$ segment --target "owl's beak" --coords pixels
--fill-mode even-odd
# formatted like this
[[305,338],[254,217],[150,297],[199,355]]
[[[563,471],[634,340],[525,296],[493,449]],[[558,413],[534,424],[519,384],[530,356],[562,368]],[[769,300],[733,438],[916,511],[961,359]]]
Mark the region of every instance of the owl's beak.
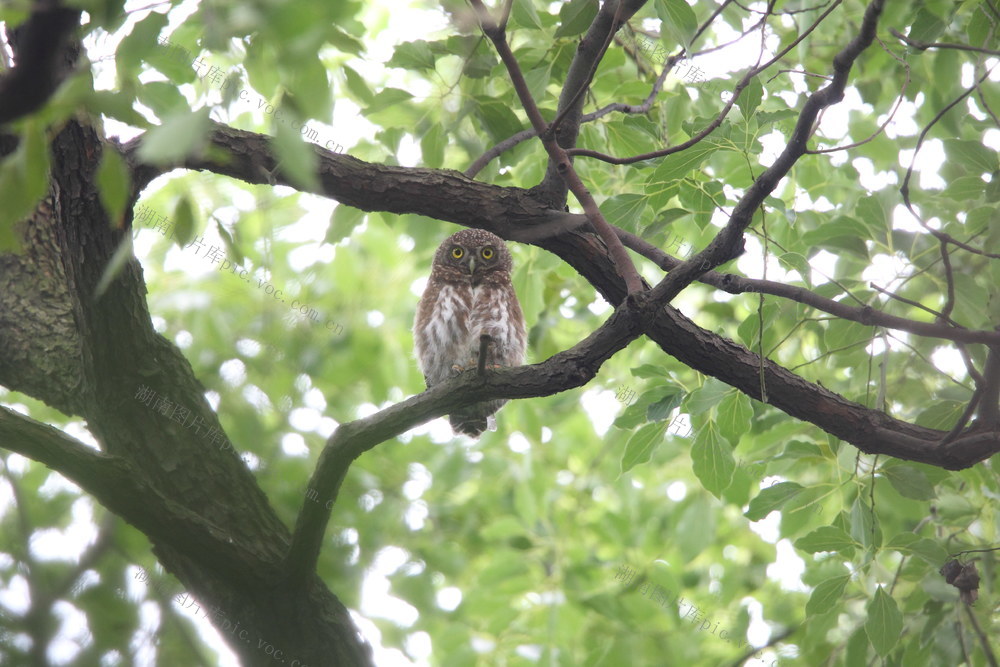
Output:
[[475,257],[471,256],[468,263],[469,271],[470,275],[474,273],[475,267]]

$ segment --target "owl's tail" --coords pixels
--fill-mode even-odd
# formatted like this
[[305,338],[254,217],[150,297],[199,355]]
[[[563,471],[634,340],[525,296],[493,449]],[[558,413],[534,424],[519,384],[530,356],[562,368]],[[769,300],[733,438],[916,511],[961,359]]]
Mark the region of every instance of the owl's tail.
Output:
[[486,418],[478,417],[467,417],[458,415],[449,416],[449,421],[455,434],[462,434],[474,438],[478,438],[482,432],[487,429],[487,422]]
[[449,415],[449,422],[455,435],[461,434],[474,438],[478,438],[485,430],[496,431],[497,429],[495,420],[492,414],[484,415],[481,410],[476,410],[477,406],[481,406],[483,404],[478,404],[470,407],[475,411]]

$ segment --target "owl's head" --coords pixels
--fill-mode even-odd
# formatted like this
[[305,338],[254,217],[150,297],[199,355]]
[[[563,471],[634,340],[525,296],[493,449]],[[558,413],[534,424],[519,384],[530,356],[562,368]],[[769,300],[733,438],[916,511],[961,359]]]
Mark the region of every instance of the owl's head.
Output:
[[503,239],[488,231],[477,229],[465,229],[447,238],[439,247],[436,253],[433,266],[435,271],[441,278],[465,282],[470,281],[475,285],[496,274],[509,274],[512,267],[512,259]]

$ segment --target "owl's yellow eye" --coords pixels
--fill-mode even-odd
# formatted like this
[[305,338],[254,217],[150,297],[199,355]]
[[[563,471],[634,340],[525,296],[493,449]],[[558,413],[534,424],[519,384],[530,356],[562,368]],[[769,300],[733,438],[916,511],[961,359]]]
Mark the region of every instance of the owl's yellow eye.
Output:
[[464,254],[464,250],[460,247],[454,247],[451,252],[452,257],[456,259],[461,259]]
[[481,254],[484,259],[491,259],[494,255],[494,250],[490,247],[486,247],[481,250]]

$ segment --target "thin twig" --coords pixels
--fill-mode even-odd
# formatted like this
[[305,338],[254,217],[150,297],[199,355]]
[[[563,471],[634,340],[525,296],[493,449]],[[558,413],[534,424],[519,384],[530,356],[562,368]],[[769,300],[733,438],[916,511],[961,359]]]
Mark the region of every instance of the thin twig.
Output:
[[921,51],[928,49],[950,49],[974,52],[995,56],[1000,56],[1000,50],[996,50],[955,43],[930,43],[922,42],[909,38],[893,28],[889,29],[890,34],[904,42],[908,45]]
[[990,646],[990,640],[983,631],[975,615],[972,611],[969,605],[963,604],[965,611],[981,645],[987,661],[990,667],[998,667],[997,660]]
[[973,247],[958,240],[946,233],[931,228],[914,209],[910,199],[909,186],[917,156],[930,129],[948,112],[974,91],[984,81],[988,78],[993,68],[991,67],[972,86],[965,90],[955,99],[938,112],[935,116],[923,129],[920,134],[900,190],[906,207],[923,228],[938,239],[946,241],[969,252],[1000,260],[1000,254],[990,253]]
[[[869,326],[880,326],[921,336],[939,338],[955,342],[1000,344],[1000,333],[991,331],[962,329],[936,323],[912,320],[889,314],[866,305],[856,307],[824,297],[804,288],[773,281],[748,278],[734,274],[714,271],[706,272],[697,278],[698,282],[718,288],[732,294],[752,293],[757,292],[777,296],[797,302],[835,316]],[[616,227],[615,231],[625,246],[656,264],[661,270],[670,271],[683,264],[683,260],[677,259],[639,236]],[[865,303],[854,296],[845,287],[845,293],[859,303]]]
[[957,328],[964,329],[965,327],[956,322],[943,313],[935,310],[916,301],[900,296],[873,283],[869,283],[871,288],[894,299],[906,304],[923,310],[933,315],[939,319]]
[[608,155],[594,150],[574,148],[567,151],[567,155],[590,157],[612,164],[620,165],[633,163],[664,156],[683,151],[700,142],[721,125],[743,90],[755,76],[777,62],[815,29],[843,0],[835,0],[834,4],[825,12],[805,31],[767,62],[750,69],[733,90],[732,95],[724,107],[713,121],[701,131],[689,140],[675,146],[629,157],[622,158]]
[[491,40],[507,69],[515,89],[533,126],[566,185],[577,198],[597,232],[607,246],[610,257],[624,280],[629,294],[645,291],[645,286],[629,256],[575,170],[566,152],[558,143],[554,136],[547,131],[547,125],[532,97],[519,65],[510,48],[504,32],[493,21],[481,0],[470,0],[479,15],[481,28]]
[[947,287],[947,295],[945,305],[942,311],[942,315],[945,320],[949,320],[955,305],[955,289],[953,272],[947,242],[940,239],[940,250]]
[[805,151],[809,154],[822,154],[851,149],[866,144],[873,140],[881,134],[892,120],[905,98],[906,91],[910,82],[910,68],[908,64],[889,50],[882,40],[876,37],[876,39],[886,52],[903,65],[905,73],[905,80],[897,97],[894,106],[881,125],[871,135],[864,139],[847,145],[830,148],[811,150]]

